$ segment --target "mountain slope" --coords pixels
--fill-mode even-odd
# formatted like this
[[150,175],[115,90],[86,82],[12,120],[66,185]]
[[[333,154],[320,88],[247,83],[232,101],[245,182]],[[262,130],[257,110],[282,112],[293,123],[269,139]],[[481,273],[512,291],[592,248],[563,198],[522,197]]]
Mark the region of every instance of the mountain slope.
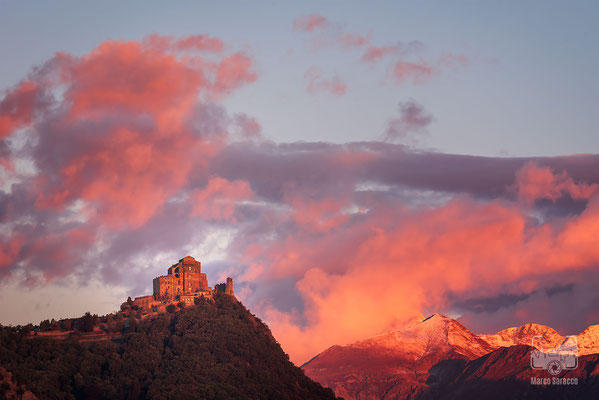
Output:
[[593,325],[586,328],[581,334],[576,335],[579,354],[580,355],[594,354],[599,353],[599,325]]
[[206,300],[175,313],[160,314],[153,319],[140,322],[134,331],[115,341],[82,342],[75,339],[59,340],[24,336],[6,329],[0,332],[0,364],[17,376],[18,381],[40,398],[47,399],[247,399],[274,398],[297,399],[334,399],[334,393],[306,377],[302,370],[293,365],[272,336],[268,327],[250,313],[238,302],[229,296],[216,295],[213,302]]
[[[302,366],[308,376],[335,391],[337,395],[350,399],[362,400],[396,398],[400,399],[413,398],[423,394],[431,387],[442,383],[447,384],[449,378],[458,373],[468,361],[477,359],[503,347],[530,345],[536,336],[542,337],[541,342],[544,349],[553,348],[562,344],[565,338],[549,327],[536,324],[529,324],[519,327],[506,329],[491,335],[476,335],[453,319],[436,314],[424,320],[397,331],[389,332],[345,346],[334,346],[326,350]],[[595,325],[576,336],[580,350],[579,355],[599,353],[599,325]],[[530,356],[526,364],[530,370]]]
[[[530,368],[531,351],[535,351],[533,347],[522,345],[507,347],[502,347],[480,358],[463,363],[460,368],[455,368],[449,373],[445,374],[445,380],[433,383],[428,390],[419,396],[418,400],[458,400],[466,399],[509,400],[513,399],[532,400],[542,399],[547,400],[557,399],[564,400],[573,400],[596,399],[599,392],[599,354],[580,356],[578,368],[562,372],[556,379],[561,379],[562,384],[553,384],[553,377],[545,371],[534,370]],[[531,384],[531,378],[550,378],[548,384]]]
[[346,346],[333,346],[302,366],[308,376],[333,389],[337,395],[349,399],[362,399],[401,398],[419,393],[425,386],[428,370],[440,360],[449,359],[472,359],[483,355],[493,350],[490,346],[455,320],[436,314],[420,322],[409,326],[402,330],[389,332]]

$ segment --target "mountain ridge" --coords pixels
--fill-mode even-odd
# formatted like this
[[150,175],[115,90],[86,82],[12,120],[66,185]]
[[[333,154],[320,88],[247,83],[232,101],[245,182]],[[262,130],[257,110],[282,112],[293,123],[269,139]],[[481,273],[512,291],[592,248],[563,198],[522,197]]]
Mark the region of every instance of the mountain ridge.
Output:
[[[427,381],[431,376],[431,370],[442,361],[451,360],[461,361],[467,363],[492,353],[503,347],[530,346],[534,336],[541,336],[540,343],[545,350],[562,345],[567,338],[551,328],[543,325],[530,323],[517,327],[510,327],[493,334],[474,334],[458,321],[440,314],[434,314],[418,322],[409,324],[400,329],[387,332],[343,346],[335,345],[320,353],[302,366],[308,376],[328,387],[347,400],[354,399],[413,398],[423,394],[428,388]],[[591,325],[582,332],[575,336],[581,345],[580,356],[599,353],[599,325]],[[454,363],[453,369],[459,367],[458,363]]]

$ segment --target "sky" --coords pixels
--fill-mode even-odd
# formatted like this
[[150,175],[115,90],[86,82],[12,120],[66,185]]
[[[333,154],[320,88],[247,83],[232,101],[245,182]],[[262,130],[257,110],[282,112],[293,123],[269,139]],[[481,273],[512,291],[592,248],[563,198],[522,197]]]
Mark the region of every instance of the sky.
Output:
[[114,311],[126,297],[151,293],[151,280],[187,254],[199,259],[211,285],[233,276],[236,296],[268,325],[294,362],[301,364],[331,345],[344,344],[389,330],[428,313],[441,312],[457,318],[473,331],[485,333],[529,322],[551,325],[563,334],[577,333],[598,320],[599,246],[599,163],[596,106],[599,102],[597,2],[377,2],[374,7],[352,2],[178,2],[176,8],[153,2],[65,2],[55,3],[0,2],[0,249],[0,324],[16,324]]

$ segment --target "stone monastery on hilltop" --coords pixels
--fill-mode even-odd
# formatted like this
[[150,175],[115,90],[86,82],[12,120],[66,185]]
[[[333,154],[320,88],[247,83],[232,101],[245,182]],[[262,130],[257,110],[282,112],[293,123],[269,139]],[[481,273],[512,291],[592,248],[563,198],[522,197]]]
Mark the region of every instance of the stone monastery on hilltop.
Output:
[[193,304],[196,297],[202,297],[211,299],[214,293],[221,292],[227,295],[234,296],[232,279],[228,276],[226,283],[216,284],[213,290],[209,287],[206,274],[201,272],[201,263],[190,256],[186,256],[177,263],[168,268],[167,275],[156,277],[153,281],[153,295],[149,295],[135,298],[130,305],[145,310],[161,311],[161,308],[165,308],[167,304],[179,301],[188,304]]

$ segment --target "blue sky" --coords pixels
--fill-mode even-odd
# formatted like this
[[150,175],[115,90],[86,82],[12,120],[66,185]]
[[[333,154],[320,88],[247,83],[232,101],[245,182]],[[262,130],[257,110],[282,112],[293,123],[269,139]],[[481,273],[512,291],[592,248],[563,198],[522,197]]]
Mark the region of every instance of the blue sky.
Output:
[[[41,63],[58,50],[81,55],[108,38],[135,40],[152,33],[180,36],[205,33],[221,38],[230,45],[245,48],[255,60],[259,80],[225,101],[228,109],[247,113],[258,120],[266,137],[278,142],[311,141],[347,142],[380,138],[389,119],[396,115],[398,102],[414,99],[435,117],[423,146],[445,152],[465,154],[526,156],[588,153],[596,151],[599,145],[596,106],[599,102],[599,55],[596,39],[599,35],[596,20],[599,15],[599,3],[591,1],[561,2],[557,1],[497,2],[464,1],[452,2],[380,2],[367,6],[360,2],[179,2],[166,8],[162,2],[63,2],[57,3],[39,2],[3,2],[0,17],[0,47],[5,56],[0,66],[0,87],[7,88],[22,79],[33,65]],[[458,71],[448,71],[424,84],[395,84],[388,79],[388,66],[380,65],[373,67],[359,62],[360,52],[330,48],[319,50],[312,49],[309,34],[292,30],[293,19],[309,13],[318,13],[349,32],[372,35],[372,42],[380,46],[417,40],[424,45],[423,55],[432,57],[443,52],[454,52],[468,57],[468,66]],[[326,74],[338,74],[347,84],[347,95],[337,98],[325,93],[311,95],[306,92],[303,74],[309,67],[318,67]]]

